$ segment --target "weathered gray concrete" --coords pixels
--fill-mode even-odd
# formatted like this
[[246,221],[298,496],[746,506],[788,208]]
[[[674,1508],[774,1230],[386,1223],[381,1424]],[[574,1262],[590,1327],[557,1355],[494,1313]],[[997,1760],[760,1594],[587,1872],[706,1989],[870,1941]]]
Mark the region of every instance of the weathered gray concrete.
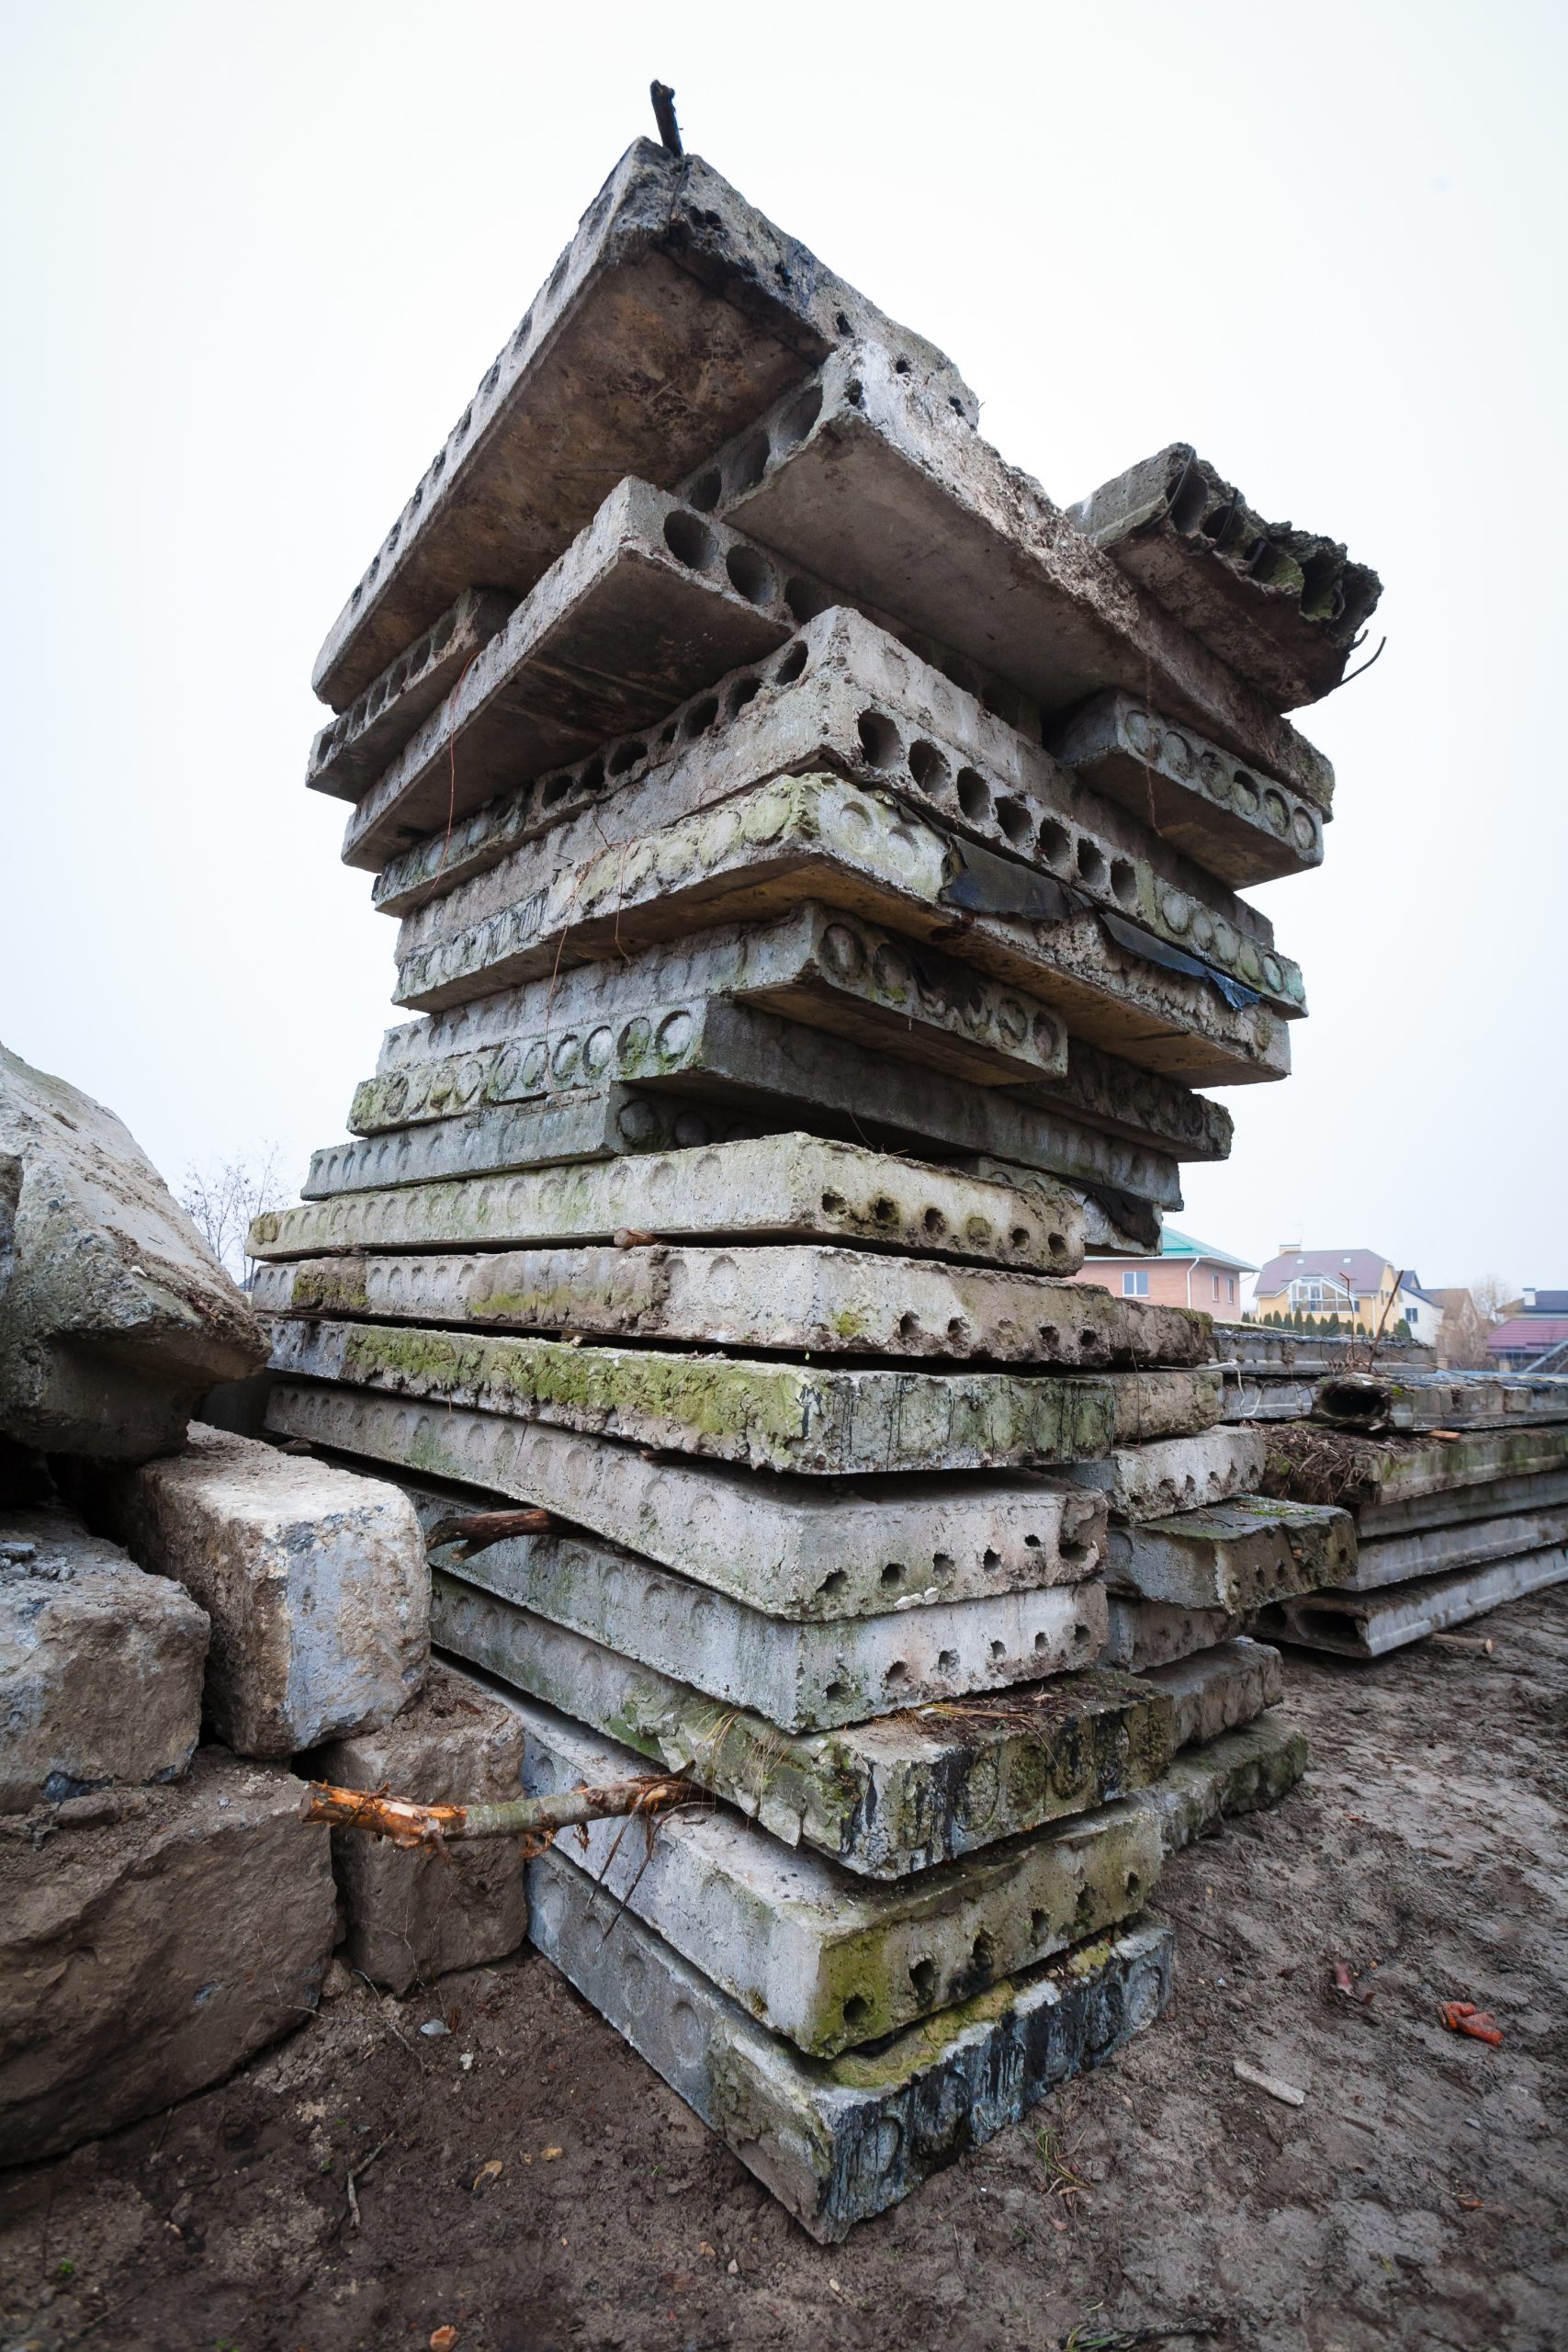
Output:
[[1337,1580],[1347,1589],[1363,1591],[1478,1566],[1489,1561],[1568,1544],[1568,1501],[1553,1507],[1509,1512],[1370,1540],[1359,1537],[1358,1556],[1351,1571]]
[[1259,986],[1235,978],[1218,963],[1219,933],[1201,959],[1125,918],[1075,899],[1035,868],[969,847],[877,795],[823,772],[745,786],[722,804],[620,843],[560,836],[561,863],[542,871],[531,856],[528,886],[507,892],[508,868],[482,877],[486,894],[506,891],[505,899],[464,926],[467,885],[403,920],[396,1001],[418,1010],[437,1011],[581,961],[632,954],[700,929],[773,917],[811,899],[922,941],[946,943],[961,932],[966,961],[1043,1001],[1088,1043],[1191,1084],[1245,1082],[1282,1073],[1289,1061],[1284,1023],[1304,1012],[1304,986],[1293,963],[1227,933],[1235,966],[1256,966]]
[[674,156],[644,139],[626,151],[400,514],[328,636],[312,674],[317,694],[341,710],[467,585],[480,581],[522,594],[536,581],[626,473],[672,481],[807,373],[842,336],[885,343],[899,362],[973,422],[978,404],[948,359],[923,338],[897,324],[752,208],[698,155]]
[[[391,858],[373,888],[380,910],[400,916],[487,873],[531,844],[536,858],[570,854],[581,818],[591,810],[608,841],[629,841],[726,799],[744,785],[786,773],[829,770],[900,800],[912,811],[1007,857],[1037,865],[1085,900],[1132,915],[1179,944],[1198,905],[1262,951],[1274,944],[1269,919],[1148,827],[1145,802],[1124,808],[1043,749],[1038,712],[998,716],[995,686],[963,686],[950,654],[939,668],[863,614],[840,605],[816,616],[769,660],[734,672],[673,711],[662,727],[613,740],[586,760],[522,784]],[[498,886],[503,899],[517,896],[516,879]],[[479,890],[475,910],[498,901]]]
[[138,1461],[177,1445],[200,1396],[216,1382],[247,1375],[263,1363],[265,1344],[243,1298],[118,1117],[63,1080],[36,1069],[0,1046],[0,1162],[14,1162],[6,1190],[10,1232],[0,1347],[0,1436],[48,1452]]
[[1037,715],[1021,733],[862,615],[834,606],[796,633],[777,656],[730,673],[671,714],[665,724],[601,744],[590,759],[522,784],[394,858],[373,894],[382,910],[423,917],[408,927],[404,944],[421,944],[495,913],[523,896],[541,866],[580,857],[588,819],[590,846],[628,842],[712,808],[741,789],[792,773],[830,772],[903,804],[913,816],[999,855],[999,869],[980,861],[989,890],[1024,896],[1026,911],[1066,899],[1133,919],[1172,945],[1196,952],[1269,995],[1281,989],[1262,960],[1275,944],[1270,921],[1149,829],[1146,812],[1103,797],[1041,746]]
[[[457,1546],[444,1545],[434,1558],[455,1579],[551,1622],[788,1731],[817,1731],[1030,1680],[1079,1665],[1104,1645],[1106,1610],[1096,1579],[809,1625],[772,1617],[608,1544],[564,1532],[507,1539],[462,1558]],[[427,1529],[455,1515],[450,1498],[412,1494]]]
[[851,1484],[742,1471],[720,1463],[658,1459],[617,1442],[446,1404],[427,1406],[359,1390],[301,1386],[280,1380],[268,1404],[268,1429],[347,1453],[516,1498],[774,1615],[820,1621],[870,1614],[926,1600],[958,1600],[1079,1579],[1098,1565],[1103,1523],[1100,1501],[1029,1473],[862,1478]]
[[1339,1591],[1319,1593],[1266,1610],[1258,1617],[1258,1631],[1269,1639],[1357,1657],[1375,1657],[1434,1633],[1474,1618],[1523,1595],[1568,1580],[1568,1546],[1557,1544],[1447,1576],[1439,1576],[1366,1594]]
[[1187,1609],[1244,1612],[1273,1600],[1342,1583],[1356,1556],[1355,1521],[1343,1510],[1251,1496],[1161,1520],[1112,1526],[1108,1534],[1106,1576],[1114,1589]]
[[1440,1521],[1453,1498],[1472,1488],[1540,1475],[1568,1475],[1568,1426],[1558,1424],[1504,1430],[1463,1430],[1452,1438],[1393,1434],[1375,1439],[1337,1431],[1329,1439],[1316,1427],[1269,1430],[1265,1490],[1299,1500],[1329,1501],[1356,1510],[1359,1524],[1371,1535]]
[[1344,546],[1286,523],[1265,523],[1190,445],[1179,443],[1137,464],[1067,510],[1080,529],[1224,662],[1281,710],[1310,703],[1335,689],[1381,595],[1382,583],[1368,567],[1348,561]]
[[793,1132],[588,1166],[344,1196],[262,1216],[254,1222],[247,1247],[261,1261],[322,1251],[525,1246],[535,1243],[606,1241],[619,1234],[651,1234],[669,1239],[820,1240],[897,1252],[937,1252],[959,1261],[1066,1274],[1081,1263],[1082,1207],[1073,1193],[1043,1179],[1027,1191],[860,1147]]
[[[1073,1482],[1102,1493],[1112,1519],[1135,1521],[1164,1519],[1174,1513],[1210,1507],[1258,1490],[1268,1448],[1262,1432],[1226,1424],[1202,1432],[1117,1449],[1100,1461],[1081,1463],[1063,1471]],[[258,1307],[269,1303],[258,1295]]]
[[308,787],[355,802],[372,786],[393,756],[459,682],[468,665],[507,621],[516,600],[506,592],[469,588],[418,639],[382,671],[350,707],[319,731],[312,744],[305,778]]
[[[682,1009],[652,1012],[692,995],[734,994],[799,1021],[991,1084],[1005,1082],[1023,1099],[1080,1114],[1089,1124],[1190,1159],[1226,1158],[1234,1131],[1229,1112],[1181,1084],[1074,1040],[1064,1040],[1064,1066],[1056,1069],[1047,1028],[1056,1020],[1025,994],[982,980],[970,967],[953,966],[955,1020],[898,994],[905,965],[924,975],[931,954],[808,904],[777,925],[731,927],[610,962],[585,965],[396,1026],[384,1036],[377,1073],[355,1095],[348,1125],[360,1131],[459,1114],[491,1102],[522,1099],[657,1069],[667,1083],[692,1044]],[[847,956],[852,968],[799,970],[797,985],[738,986],[760,951],[822,923],[835,967]],[[845,940],[879,938],[869,971],[856,967]],[[1028,1053],[1014,1049],[1027,1032]]]
[[313,2009],[333,1944],[335,1905],[327,1829],[299,1823],[300,1782],[281,1769],[259,1768],[211,1747],[198,1750],[188,1779],[156,1789],[107,1792],[66,1809],[90,1816],[41,1838],[0,1840],[0,2164],[18,2164],[56,2153],[161,2109],[227,2075],[262,2046],[296,2028]]
[[360,1133],[450,1114],[485,1102],[523,1101],[588,1084],[674,1079],[688,1066],[705,999],[723,995],[978,1085],[1016,1087],[1067,1072],[1067,1042],[1062,1023],[1038,1001],[928,948],[914,948],[878,927],[807,903],[779,922],[757,928],[731,927],[611,965],[577,967],[548,987],[536,981],[510,994],[514,1019],[496,1039],[435,1057],[410,1046],[355,1092],[347,1124]]
[[1307,1739],[1282,1707],[1245,1726],[1177,1756],[1164,1776],[1134,1801],[1158,1823],[1163,1848],[1167,1857],[1217,1828],[1224,1818],[1276,1804],[1301,1780],[1310,1762]]
[[1517,1428],[1536,1424],[1568,1423],[1568,1375],[1482,1373],[1382,1372],[1332,1375],[1317,1384],[1314,1417],[1333,1426],[1374,1434],[1386,1430],[1406,1433],[1492,1427]]
[[1314,1376],[1300,1379],[1242,1369],[1226,1374],[1227,1419],[1238,1423],[1278,1423],[1301,1421],[1311,1414],[1316,1387]]
[[[355,1831],[332,1831],[333,1869],[349,1925],[343,1955],[350,1965],[396,1994],[444,1973],[496,1961],[517,1950],[527,1935],[527,1908],[522,1856],[513,1839],[454,1841],[440,1852],[402,1850]],[[514,1710],[461,1668],[436,1662],[417,1699],[386,1727],[327,1744],[308,1758],[310,1775],[336,1784],[432,1803],[468,1804],[514,1799],[521,1793],[525,1735]]]
[[[1080,1204],[1085,1251],[1156,1258],[1160,1253],[1163,1221],[1161,1207],[1133,1193],[1103,1183],[1080,1182],[1070,1188]],[[1030,1170],[982,1154],[959,1157],[953,1164],[965,1173],[984,1181],[1002,1183],[1028,1198],[1048,1181],[1043,1171]],[[1092,1263],[1092,1256],[1086,1254],[1086,1264]]]
[[1224,1608],[1196,1609],[1177,1604],[1111,1594],[1108,1598],[1108,1634],[1100,1662],[1108,1667],[1142,1675],[1212,1649],[1242,1634],[1250,1623],[1248,1617]]
[[93,1493],[95,1514],[143,1566],[183,1584],[211,1619],[204,1710],[218,1736],[242,1756],[287,1758],[330,1736],[386,1723],[417,1692],[428,1662],[428,1578],[423,1536],[412,1507],[394,1485],[280,1453],[270,1446],[192,1424],[187,1450],[177,1457],[101,1477]]
[[[758,1469],[840,1476],[887,1472],[1047,1467],[1106,1451],[1110,1444],[1203,1425],[1219,1408],[1219,1380],[1211,1368],[1024,1375],[1004,1372],[871,1368],[565,1342],[549,1339],[331,1319],[274,1318],[272,1366],[278,1374],[443,1402]],[[1269,1514],[1292,1514],[1303,1507],[1268,1504]]]
[[770,556],[728,526],[701,517],[668,492],[629,476],[621,481],[463,673],[460,682],[409,740],[352,811],[344,832],[344,860],[371,869],[453,814],[467,814],[523,776],[543,775],[628,729],[642,729],[738,664],[757,661],[784,643],[808,611],[827,601],[814,587],[807,605]]
[[73,1515],[57,1507],[0,1510],[0,1813],[13,1813],[115,1783],[136,1784],[174,1780],[185,1770],[197,1742],[208,1618],[177,1583],[142,1572],[116,1546],[93,1537]]
[[[489,1329],[550,1329],[581,1336],[700,1342],[719,1349],[1005,1362],[1040,1368],[1204,1364],[1209,1355],[1207,1317],[1077,1283],[804,1243],[726,1249],[653,1243],[637,1246],[317,1259],[260,1266],[251,1294],[260,1313],[354,1317]],[[1145,1464],[1156,1446],[1143,1445],[1073,1472],[1076,1481],[1103,1487],[1119,1515],[1148,1517],[1257,1489],[1264,1443],[1254,1432],[1216,1429],[1201,1440],[1163,1440],[1168,1461]],[[1137,1491],[1145,1506],[1128,1512],[1123,1498]]]
[[1130,694],[1113,692],[1097,697],[1069,717],[1054,737],[1055,756],[1100,793],[1153,827],[1195,865],[1237,887],[1310,870],[1322,862],[1324,816],[1311,801],[1187,729],[1172,725]]
[[1382,1504],[1360,1502],[1354,1506],[1362,1550],[1380,1544],[1383,1539],[1407,1539],[1426,1531],[1442,1531],[1509,1517],[1521,1511],[1538,1513],[1568,1508],[1568,1469],[1535,1471],[1479,1484],[1466,1484]]
[[[1013,682],[1049,712],[1066,709],[1098,690],[1120,685],[1254,762],[1326,808],[1333,776],[1325,759],[1081,534],[1031,478],[1006,465],[994,449],[875,349],[852,347],[833,354],[813,379],[817,412],[804,435],[790,432],[800,404],[782,403],[711,464],[714,510],[783,555],[807,564],[853,597],[897,608],[908,622]],[[703,477],[688,485],[694,503],[706,506]]]
[[315,1153],[304,1190],[308,1196],[508,1170],[525,1165],[731,1139],[730,1129],[767,1125],[830,1132],[874,1146],[990,1154],[1065,1177],[1103,1182],[1173,1206],[1180,1200],[1177,1162],[1167,1153],[1122,1139],[1021,1100],[1014,1089],[984,1088],[720,999],[693,1008],[670,1098],[651,1069],[637,1088],[587,1089],[536,1105],[487,1107],[434,1123],[397,1129]]
[[[433,1602],[437,1638],[446,1650],[719,1795],[789,1847],[805,1844],[864,1877],[900,1878],[1121,1797],[1149,1783],[1170,1759],[1175,1717],[1169,1697],[1143,1680],[1105,1669],[1058,1674],[1009,1691],[934,1703],[818,1732],[791,1733],[766,1717],[698,1692],[684,1677],[667,1673],[437,1570]],[[1087,1631],[1103,1621],[1103,1592],[1093,1581],[1070,1589]]]
[[973,1996],[933,2023],[909,2028],[875,2054],[850,2052],[830,2062],[807,2059],[765,2030],[640,1922],[626,1917],[608,1942],[592,1878],[556,1850],[529,1868],[534,1941],[818,2242],[834,2245],[860,2222],[899,2201],[943,2165],[1019,2120],[1054,2086],[1109,2057],[1168,2006],[1173,1984],[1174,1939],[1168,1928],[1133,1928]]
[[398,1128],[314,1152],[302,1192],[308,1200],[391,1185],[414,1185],[470,1176],[557,1167],[575,1169],[579,1163],[626,1155],[698,1149],[756,1130],[757,1119],[723,1103],[693,1101],[688,1095],[610,1084],[519,1105],[500,1105],[432,1124]]
[[[1295,1378],[1350,1369],[1364,1362],[1370,1342],[1365,1335],[1318,1329],[1296,1330],[1286,1327],[1248,1322],[1216,1321],[1216,1345],[1220,1358],[1257,1375]],[[1377,1361],[1385,1371],[1422,1370],[1435,1368],[1436,1350],[1414,1341],[1392,1341],[1386,1338],[1378,1343]]]
[[[971,1857],[886,1884],[855,1877],[819,1855],[785,1846],[728,1809],[669,1814],[648,1840],[627,1838],[619,1821],[591,1825],[572,1848],[597,1885],[605,1927],[624,1905],[764,2026],[821,2058],[877,2040],[1138,1914],[1157,1877],[1164,1855],[1155,1822],[1135,1804],[1111,1804]],[[553,1711],[522,1698],[512,1701],[525,1733],[525,1786],[540,1796],[632,1777],[643,1768],[639,1757]]]
[[1186,1657],[1148,1670],[1145,1678],[1168,1696],[1174,1710],[1178,1749],[1206,1744],[1247,1724],[1283,1698],[1283,1681],[1280,1654],[1266,1644],[1236,1636]]

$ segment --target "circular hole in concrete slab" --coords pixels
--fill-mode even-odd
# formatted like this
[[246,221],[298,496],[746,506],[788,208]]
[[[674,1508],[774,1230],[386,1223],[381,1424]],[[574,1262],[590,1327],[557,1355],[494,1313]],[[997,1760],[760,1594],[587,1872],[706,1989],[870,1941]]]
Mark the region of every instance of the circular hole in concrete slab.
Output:
[[886,1589],[893,1589],[904,1581],[906,1571],[903,1564],[890,1561],[882,1568],[879,1580],[882,1587]]
[[716,550],[714,536],[695,514],[677,507],[667,515],[663,528],[663,534],[667,546],[679,561],[692,569],[705,570],[713,564]]
[[1037,839],[1038,855],[1049,865],[1059,868],[1066,864],[1070,855],[1071,841],[1066,829],[1053,819],[1047,818],[1041,823]]
[[882,768],[891,768],[898,762],[902,752],[902,741],[897,728],[883,713],[867,709],[861,714],[857,722],[857,733],[865,754],[874,765]]
[[1000,1554],[992,1547],[987,1546],[982,1556],[982,1564],[987,1570],[994,1571],[1002,1566]]
[[774,684],[787,686],[796,682],[805,671],[808,658],[807,650],[803,644],[796,642],[786,649],[773,673]]
[[784,601],[788,611],[796,622],[803,625],[829,608],[833,600],[829,592],[798,576],[791,576],[786,582],[784,593]]
[[1131,908],[1136,904],[1137,897],[1136,873],[1130,861],[1119,858],[1112,862],[1111,869],[1111,884],[1112,894],[1122,905]]
[[935,1962],[929,1958],[922,1958],[913,1962],[909,1970],[909,1978],[912,1988],[922,2002],[931,2002],[936,1995],[939,1980]]
[[1099,848],[1086,837],[1080,837],[1077,844],[1076,863],[1080,876],[1092,887],[1103,887],[1106,880],[1106,862]]
[[1033,831],[1033,820],[1026,805],[1014,796],[1004,796],[997,802],[995,813],[1002,832],[1010,844],[1020,849],[1031,845]]
[[773,433],[774,448],[780,451],[794,447],[806,438],[820,413],[823,399],[820,385],[812,385],[776,421]]
[[709,695],[702,698],[690,708],[683,722],[683,731],[688,740],[699,737],[713,726],[718,716],[718,704],[716,697]]
[[770,454],[770,444],[765,433],[759,432],[751,435],[734,455],[729,468],[729,496],[733,498],[756,486],[761,480],[767,469]]
[[992,795],[985,781],[973,768],[966,767],[960,770],[956,781],[956,790],[960,808],[967,820],[976,825],[989,821],[992,810]]
[[691,486],[687,493],[688,503],[703,514],[711,514],[718,504],[722,491],[722,477],[716,468],[709,468]]
[[950,764],[935,746],[922,740],[911,744],[908,757],[909,773],[918,788],[935,798],[944,792],[950,781]]
[[736,544],[729,548],[726,557],[726,570],[731,583],[739,593],[754,605],[761,606],[772,602],[776,593],[776,579],[772,568],[757,550],[743,544]]
[[951,1649],[943,1649],[939,1652],[937,1664],[939,1673],[950,1677],[957,1672],[959,1662],[958,1653]]

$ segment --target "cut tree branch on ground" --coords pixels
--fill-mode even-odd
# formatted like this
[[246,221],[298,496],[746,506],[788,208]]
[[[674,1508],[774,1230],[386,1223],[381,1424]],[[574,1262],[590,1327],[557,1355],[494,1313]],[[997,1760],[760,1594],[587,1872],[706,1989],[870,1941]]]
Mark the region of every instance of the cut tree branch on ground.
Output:
[[538,1797],[474,1804],[424,1804],[376,1792],[358,1791],[321,1782],[309,1782],[299,1806],[299,1819],[388,1838],[400,1849],[439,1848],[450,1840],[517,1837],[537,1841],[541,1851],[559,1829],[607,1817],[650,1815],[703,1800],[703,1792],[687,1781],[649,1776],[615,1783]]

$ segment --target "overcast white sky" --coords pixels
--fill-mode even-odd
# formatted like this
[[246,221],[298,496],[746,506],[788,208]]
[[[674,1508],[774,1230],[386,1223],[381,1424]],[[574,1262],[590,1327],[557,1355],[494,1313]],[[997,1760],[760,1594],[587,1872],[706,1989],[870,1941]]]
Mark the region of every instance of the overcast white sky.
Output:
[[1258,893],[1309,983],[1290,1081],[1229,1091],[1237,1147],[1225,1169],[1190,1170],[1184,1226],[1256,1260],[1284,1239],[1382,1250],[1438,1284],[1495,1269],[1519,1283],[1567,1284],[1563,948],[1568,922],[1563,647],[1564,216],[1561,129],[1568,12],[1523,1],[1061,6],[549,6],[422,1],[10,0],[0,9],[7,467],[2,697],[9,787],[0,1035],[116,1108],[168,1173],[275,1140],[296,1178],[312,1146],[335,1138],[389,1013],[392,931],[337,855],[341,806],[303,791],[313,652],[349,589],[624,146],[649,126],[649,76],[673,83],[688,143],[880,304],[948,349],[981,395],[986,434],[1065,502],[1175,437],[1190,438],[1265,511],[1337,534],[1384,574],[1379,666],[1301,720],[1339,772],[1325,869]]

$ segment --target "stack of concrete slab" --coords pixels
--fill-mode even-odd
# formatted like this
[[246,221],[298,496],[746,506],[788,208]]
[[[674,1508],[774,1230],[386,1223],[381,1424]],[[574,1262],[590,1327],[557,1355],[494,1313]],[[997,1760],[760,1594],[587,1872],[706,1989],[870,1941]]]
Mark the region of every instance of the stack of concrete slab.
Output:
[[344,848],[398,925],[398,1026],[294,1207],[253,1228],[256,1306],[272,1319],[271,1433],[401,1480],[432,1546],[435,1642],[512,1692],[531,1789],[604,1780],[657,1759],[711,1792],[711,1809],[630,1837],[613,1826],[532,1866],[534,1937],[814,2231],[831,2238],[1156,2014],[1169,1984],[1169,1937],[1139,1920],[1165,1850],[1300,1774],[1302,1743],[1276,1716],[1278,1660],[1235,1635],[1257,1606],[1333,1579],[1349,1523],[1340,1510],[1262,1498],[1247,1434],[1227,1430],[1207,1317],[1069,1283],[1089,1249],[1155,1250],[1185,1161],[1225,1155],[1231,1120],[1197,1089],[1283,1077],[1303,983],[1238,887],[1318,862],[1333,774],[1281,714],[1336,680],[1377,585],[1326,542],[1258,525],[1240,562],[1223,534],[1106,504],[1090,536],[986,445],[957,370],[761,219],[705,164],[638,143],[620,164],[333,626],[314,681],[335,714],[312,748],[308,783],[351,802]]
[[1215,1324],[1215,1349],[1225,1374],[1225,1419],[1232,1422],[1277,1422],[1307,1419],[1315,1409],[1319,1383],[1325,1377],[1354,1373],[1372,1360],[1386,1372],[1402,1374],[1436,1369],[1435,1350],[1408,1340],[1372,1341],[1371,1335],[1241,1322]]
[[1357,1538],[1347,1571],[1309,1595],[1272,1601],[1255,1623],[1269,1638],[1355,1657],[1373,1657],[1480,1615],[1510,1600],[1568,1579],[1568,1380],[1560,1376],[1380,1372],[1371,1374],[1339,1374],[1317,1384],[1312,1418],[1269,1427],[1260,1485],[1274,1497],[1341,1506],[1353,1515]]

